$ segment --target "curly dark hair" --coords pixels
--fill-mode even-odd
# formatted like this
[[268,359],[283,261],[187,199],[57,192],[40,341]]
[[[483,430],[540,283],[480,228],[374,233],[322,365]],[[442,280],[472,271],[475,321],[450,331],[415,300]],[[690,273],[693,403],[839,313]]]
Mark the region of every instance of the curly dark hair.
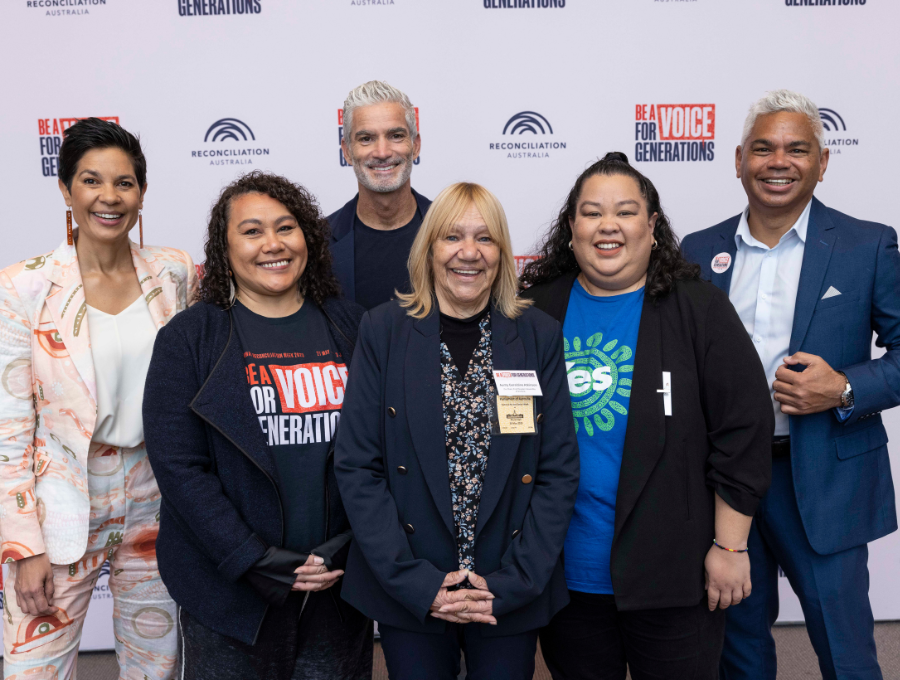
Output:
[[326,298],[340,295],[340,287],[332,271],[332,259],[329,247],[330,229],[328,222],[323,216],[316,200],[308,190],[284,177],[259,171],[253,171],[242,176],[223,189],[216,203],[211,210],[205,246],[205,271],[200,290],[200,300],[226,308],[230,307],[230,285],[227,230],[232,201],[239,196],[251,193],[259,193],[267,195],[283,204],[298,222],[305,238],[308,255],[307,264],[298,284],[301,294],[321,305]]
[[575,220],[576,210],[584,183],[589,178],[596,175],[621,175],[630,177],[637,182],[642,196],[646,201],[649,214],[658,213],[654,234],[658,246],[651,252],[644,293],[651,298],[662,298],[671,291],[676,281],[695,279],[700,277],[700,267],[685,260],[679,242],[661,206],[658,192],[650,180],[629,164],[627,156],[620,152],[610,152],[589,167],[578,177],[563,207],[541,242],[537,259],[526,265],[520,278],[520,284],[525,287],[553,280],[566,273],[580,269],[569,243],[572,239],[571,221]]

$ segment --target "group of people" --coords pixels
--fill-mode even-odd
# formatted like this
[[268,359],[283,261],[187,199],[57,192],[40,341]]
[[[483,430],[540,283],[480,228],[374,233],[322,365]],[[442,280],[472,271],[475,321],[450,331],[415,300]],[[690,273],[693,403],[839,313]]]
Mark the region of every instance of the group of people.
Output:
[[[370,81],[352,90],[344,105],[343,155],[356,172],[359,194],[327,219],[308,190],[281,176],[253,171],[225,187],[209,214],[202,280],[187,252],[142,244],[147,165],[138,139],[114,123],[88,118],[68,128],[59,155],[59,187],[66,205],[67,238],[57,249],[0,271],[0,549],[8,570],[3,599],[4,679],[72,679],[85,614],[102,565],[109,560],[116,650],[122,678],[363,680],[372,677],[373,620],[377,622],[389,675],[396,680],[457,678],[462,654],[472,680],[531,679],[538,640],[554,680],[593,679],[774,679],[779,566],[799,597],[824,679],[880,678],[868,592],[867,543],[898,528],[882,411],[900,404],[900,258],[894,229],[833,211],[812,196],[829,163],[818,109],[806,96],[779,89],[752,105],[734,162],[749,203],[741,214],[678,242],[654,184],[620,153],[611,152],[582,171],[531,261],[518,277],[503,206],[477,183],[453,183],[431,201],[412,190],[410,177],[421,143],[410,98],[384,82]],[[887,352],[872,359],[872,334]]]

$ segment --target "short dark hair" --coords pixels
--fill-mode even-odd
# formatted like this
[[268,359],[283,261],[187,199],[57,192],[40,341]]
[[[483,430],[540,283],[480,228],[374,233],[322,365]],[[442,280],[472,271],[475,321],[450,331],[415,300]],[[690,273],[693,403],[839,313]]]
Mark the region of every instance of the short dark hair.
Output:
[[256,170],[244,175],[224,188],[211,211],[204,250],[206,258],[200,292],[200,300],[226,308],[230,305],[230,283],[227,233],[230,210],[233,200],[242,195],[256,193],[267,195],[284,205],[299,224],[304,236],[308,253],[307,265],[298,283],[300,293],[321,305],[326,298],[340,295],[340,288],[332,269],[332,260],[329,244],[331,231],[327,220],[323,217],[316,200],[308,190],[284,177]]
[[142,191],[146,184],[146,160],[138,138],[114,122],[102,120],[94,116],[77,122],[65,130],[62,144],[59,153],[59,162],[58,177],[70,191],[78,163],[87,152],[96,149],[119,148],[130,157],[139,187]]
[[678,239],[662,209],[658,192],[651,181],[629,164],[627,156],[620,152],[611,152],[587,168],[577,179],[557,217],[546,234],[541,244],[537,259],[527,264],[519,280],[526,287],[555,279],[564,274],[579,269],[573,250],[568,246],[572,238],[571,222],[575,219],[578,202],[585,180],[596,175],[619,175],[631,177],[638,185],[642,197],[646,200],[649,214],[658,213],[654,236],[658,245],[651,253],[644,293],[651,298],[659,298],[668,294],[677,280],[697,279],[701,275],[699,266],[689,263],[683,256]]

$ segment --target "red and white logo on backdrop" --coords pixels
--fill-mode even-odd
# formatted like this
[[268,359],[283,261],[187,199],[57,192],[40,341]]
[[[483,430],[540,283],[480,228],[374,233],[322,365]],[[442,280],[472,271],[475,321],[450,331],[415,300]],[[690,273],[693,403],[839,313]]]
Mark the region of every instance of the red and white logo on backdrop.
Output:
[[[57,176],[59,149],[62,143],[64,133],[67,128],[86,117],[74,117],[72,118],[44,118],[38,119],[42,172],[44,177]],[[109,121],[119,124],[119,116],[96,116],[102,120]]]
[[715,130],[715,104],[637,104],[635,110],[635,160],[644,162],[703,161],[710,161],[714,160]]
[[538,259],[538,256],[534,255],[526,255],[522,256],[514,256],[516,267],[517,276],[521,276],[525,266],[529,263]]

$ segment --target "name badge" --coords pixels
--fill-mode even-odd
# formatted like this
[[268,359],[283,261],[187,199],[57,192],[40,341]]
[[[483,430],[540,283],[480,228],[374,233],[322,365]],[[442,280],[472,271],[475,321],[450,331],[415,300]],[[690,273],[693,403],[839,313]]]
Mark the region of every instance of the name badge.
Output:
[[535,370],[508,371],[504,370],[492,370],[497,391],[494,430],[494,434],[536,434],[534,396],[542,396],[542,391]]
[[533,396],[501,396],[497,396],[497,412],[500,434],[535,434],[534,409]]
[[511,371],[499,370],[492,370],[493,375],[497,389],[498,394],[502,396],[543,396],[535,370],[529,370]]

